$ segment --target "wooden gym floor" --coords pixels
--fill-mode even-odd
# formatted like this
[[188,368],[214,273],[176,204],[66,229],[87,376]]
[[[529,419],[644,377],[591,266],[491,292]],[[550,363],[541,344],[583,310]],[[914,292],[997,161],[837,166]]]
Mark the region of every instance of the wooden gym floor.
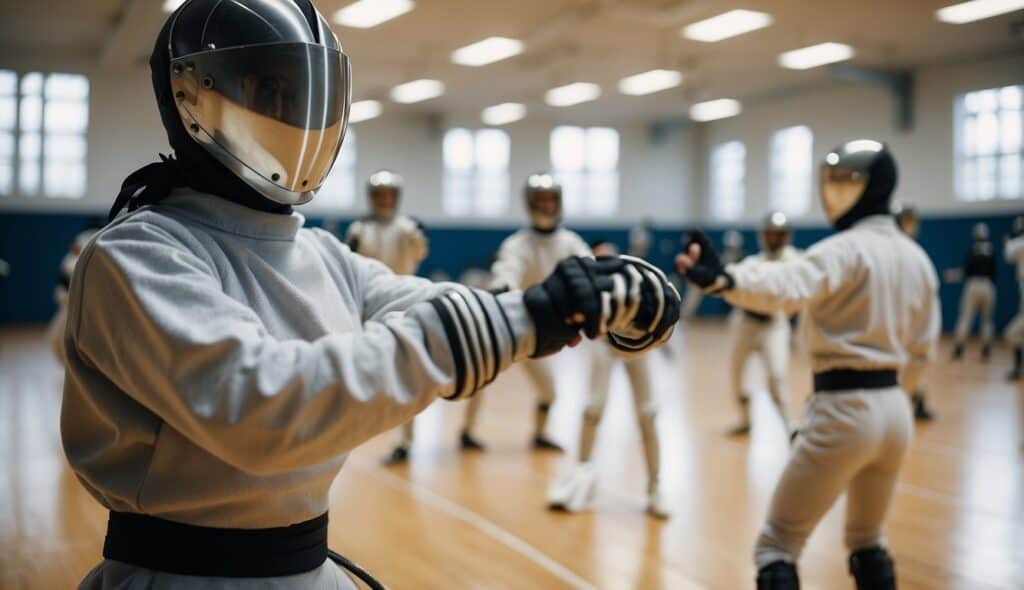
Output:
[[[440,401],[418,418],[418,436],[410,466],[386,469],[378,461],[390,448],[396,433],[381,435],[354,453],[332,488],[331,544],[396,590],[453,589],[739,589],[752,587],[751,548],[787,454],[786,436],[764,392],[754,396],[754,432],[748,439],[727,439],[722,432],[735,418],[726,376],[726,330],[722,323],[699,323],[674,340],[674,354],[655,353],[657,395],[663,409],[659,419],[665,477],[676,515],[665,523],[644,515],[644,472],[638,436],[624,372],[618,369],[596,451],[602,479],[595,511],[577,516],[545,510],[546,485],[562,465],[561,457],[527,452],[533,394],[519,369],[513,369],[487,392],[477,434],[490,446],[485,454],[461,455],[454,443],[464,408]],[[889,518],[889,536],[903,590],[1007,590],[1024,588],[1024,419],[1020,387],[1003,382],[1009,353],[999,348],[991,365],[980,364],[975,347],[963,363],[948,362],[948,342],[931,374],[931,398],[941,419],[919,428]],[[0,586],[3,590],[72,588],[99,559],[106,513],[87,495],[67,467],[60,446],[58,424],[62,375],[44,342],[42,329],[0,329]],[[800,564],[805,588],[816,590],[851,589],[842,543],[842,499],[811,538]],[[560,396],[554,411],[554,437],[574,447],[586,385],[582,353],[572,350],[558,361]],[[795,415],[810,383],[805,357],[797,353],[790,373]]]

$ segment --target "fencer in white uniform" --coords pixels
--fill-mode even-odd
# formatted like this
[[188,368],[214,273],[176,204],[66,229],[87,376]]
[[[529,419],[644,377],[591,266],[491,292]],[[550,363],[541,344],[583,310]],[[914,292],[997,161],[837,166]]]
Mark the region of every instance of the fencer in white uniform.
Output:
[[755,545],[758,590],[792,590],[799,587],[796,563],[808,537],[840,494],[847,493],[845,542],[850,552],[849,567],[859,590],[895,590],[896,569],[885,547],[884,522],[914,427],[906,391],[914,391],[934,350],[941,323],[936,270],[923,250],[898,229],[888,207],[897,180],[896,162],[883,144],[870,140],[854,140],[827,154],[821,169],[821,198],[827,217],[840,232],[812,246],[803,256],[785,263],[747,262],[724,267],[703,234],[697,235],[687,252],[676,257],[680,272],[709,292],[719,294],[732,304],[763,313],[804,311],[816,391],[808,403],[806,421],[774,493],[764,528]]
[[996,304],[996,292],[997,264],[993,247],[989,239],[989,229],[986,223],[977,223],[972,229],[972,244],[965,258],[964,266],[960,269],[953,269],[952,275],[958,280],[963,280],[963,287],[960,304],[960,310],[955,332],[954,361],[963,357],[965,343],[976,318],[980,320],[982,343],[981,355],[983,360],[989,360],[995,329],[994,316]]
[[1017,313],[1008,325],[1005,332],[1005,337],[1012,347],[1013,361],[1013,366],[1007,378],[1012,381],[1021,379],[1024,362],[1024,216],[1018,216],[1013,220],[1012,233],[1007,238],[1004,245],[1004,257],[1007,263],[1015,267],[1015,274],[1019,290],[1020,299]]
[[[379,170],[369,177],[366,188],[371,215],[350,224],[345,240],[353,252],[380,261],[394,273],[400,275],[415,275],[417,268],[428,253],[428,241],[422,225],[411,217],[398,213],[403,190],[403,178],[391,170]],[[414,419],[402,425],[399,443],[385,460],[388,465],[407,461],[414,436]]]
[[[740,436],[749,433],[751,426],[749,404],[750,394],[745,387],[744,376],[748,362],[754,354],[759,355],[765,370],[769,392],[782,420],[787,436],[793,431],[793,424],[790,417],[788,385],[791,333],[790,317],[781,311],[765,314],[745,309],[735,308],[730,316],[730,335],[731,343],[730,364],[731,386],[740,414],[739,422],[728,431],[731,436]],[[759,236],[761,252],[748,258],[751,264],[770,262],[789,262],[801,255],[791,244],[792,231],[784,213],[776,211],[768,214],[764,219]]]
[[[569,256],[593,256],[590,248],[579,235],[561,225],[562,205],[562,188],[554,177],[546,173],[538,173],[528,177],[524,190],[525,203],[530,219],[530,226],[517,231],[502,242],[492,269],[492,291],[523,289],[538,282],[551,272],[559,260]],[[548,414],[556,396],[556,389],[550,359],[525,360],[523,367],[538,396],[535,412],[532,444],[535,449],[561,451],[561,447],[546,435]]]
[[437,398],[465,399],[519,359],[550,354],[586,335],[632,351],[660,344],[672,326],[655,322],[672,296],[672,289],[638,262],[567,258],[530,290],[496,294],[394,274],[384,264],[355,254],[327,231],[303,228],[304,219],[291,208],[308,202],[329,172],[345,134],[350,97],[348,61],[330,27],[308,0],[188,0],[167,19],[151,58],[154,91],[174,155],[128,176],[111,211],[112,221],[85,247],[71,282],[66,335],[67,367],[61,418],[62,442],[71,467],[83,486],[110,512],[102,561],[80,585],[85,589],[353,589],[352,578],[327,558],[328,490],[351,450],[372,437],[404,423]]
[[[667,497],[662,487],[659,441],[656,424],[657,406],[651,383],[651,362],[649,356],[629,356],[597,342],[590,346],[591,363],[586,405],[581,426],[576,461],[553,481],[548,491],[548,502],[551,509],[579,512],[588,509],[596,494],[598,479],[598,472],[592,461],[597,431],[603,416],[610,388],[612,373],[616,365],[622,364],[626,371],[631,388],[648,478],[647,487],[647,512],[658,518],[668,518],[671,513]],[[592,245],[595,256],[617,256],[617,249],[611,243],[602,241]]]

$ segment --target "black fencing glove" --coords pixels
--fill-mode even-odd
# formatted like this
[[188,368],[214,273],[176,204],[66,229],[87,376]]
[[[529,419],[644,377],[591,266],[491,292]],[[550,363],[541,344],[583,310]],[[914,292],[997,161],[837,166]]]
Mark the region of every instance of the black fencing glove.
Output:
[[524,294],[524,302],[535,326],[536,344],[534,358],[550,355],[577,340],[583,319],[587,314],[596,315],[600,307],[600,299],[597,288],[585,265],[585,258],[573,257],[559,262],[553,273],[541,283],[528,288]]
[[728,274],[708,236],[698,229],[691,233],[687,243],[686,250],[687,254],[693,244],[699,245],[701,252],[696,264],[686,271],[685,275],[687,279],[709,294],[715,294],[732,288],[734,283],[732,277]]
[[626,326],[611,326],[608,335],[609,343],[618,350],[627,354],[642,353],[667,341],[671,336],[680,316],[681,299],[676,289],[661,270],[642,259],[630,256],[622,256],[621,260],[627,264],[629,271],[636,271],[642,278],[640,285],[638,307],[636,313]]

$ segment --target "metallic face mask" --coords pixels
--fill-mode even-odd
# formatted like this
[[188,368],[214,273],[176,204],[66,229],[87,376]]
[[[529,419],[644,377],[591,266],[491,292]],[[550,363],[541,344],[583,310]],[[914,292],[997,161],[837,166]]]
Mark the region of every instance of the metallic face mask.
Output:
[[834,167],[825,164],[820,171],[820,195],[825,213],[830,223],[834,223],[854,206],[858,201],[866,188],[869,178],[867,173]]
[[[328,175],[342,143],[347,126],[351,92],[349,60],[328,28],[319,17],[321,43],[317,43],[305,20],[290,1],[260,15],[272,28],[273,38],[245,39],[244,45],[228,46],[234,39],[230,26],[221,26],[222,32],[201,28],[204,37],[201,50],[175,55],[195,33],[194,15],[185,6],[171,33],[171,86],[182,122],[192,137],[226,167],[267,198],[282,204],[297,205],[311,200]],[[223,15],[222,20],[247,18],[251,15]],[[225,3],[226,8],[239,3]]]

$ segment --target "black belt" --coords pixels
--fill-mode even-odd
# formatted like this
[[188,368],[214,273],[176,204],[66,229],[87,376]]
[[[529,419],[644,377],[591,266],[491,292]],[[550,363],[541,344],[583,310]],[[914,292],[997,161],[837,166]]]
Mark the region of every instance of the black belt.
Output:
[[757,322],[762,323],[767,323],[771,322],[773,318],[769,315],[751,311],[744,309],[743,312],[747,317]]
[[320,567],[328,558],[327,534],[328,518],[326,513],[311,520],[285,527],[262,529],[226,529],[197,526],[174,522],[146,515],[111,511],[103,552],[105,558],[167,573],[205,577],[258,578],[286,576],[300,574]]
[[830,392],[861,389],[883,389],[898,386],[898,372],[892,369],[876,370],[836,369],[813,374],[814,392]]

